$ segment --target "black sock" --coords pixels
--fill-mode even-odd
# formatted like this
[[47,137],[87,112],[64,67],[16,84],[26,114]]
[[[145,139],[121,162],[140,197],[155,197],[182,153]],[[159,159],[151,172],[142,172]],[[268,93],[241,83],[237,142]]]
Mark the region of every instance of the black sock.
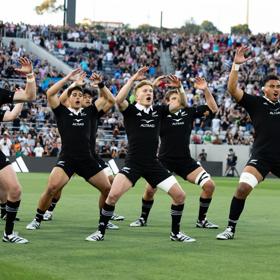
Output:
[[204,198],[200,197],[200,202],[199,213],[198,220],[201,221],[205,220],[207,212],[211,202],[212,198]]
[[149,214],[154,202],[154,200],[149,201],[145,200],[142,197],[142,209],[141,216],[146,222],[148,219]]
[[110,219],[113,215],[115,207],[116,206],[112,206],[105,203],[101,211],[99,222],[98,230],[104,235],[105,233],[106,227]]
[[184,206],[184,204],[178,205],[173,205],[172,203],[171,207],[171,211],[172,225],[172,233],[177,234],[179,233],[180,229],[180,223],[183,212]]
[[235,232],[235,228],[239,218],[244,208],[245,204],[245,199],[238,199],[235,197],[234,196],[231,202],[229,218],[228,222],[228,226],[232,227],[232,231]]
[[50,206],[48,209],[48,211],[52,212],[56,206],[56,205],[59,200],[60,199],[57,199],[53,198]]
[[8,200],[6,204],[6,220],[5,233],[8,235],[12,234],[14,226],[14,223],[17,213],[20,203],[20,200],[15,202],[12,202]]
[[4,217],[6,214],[6,203],[0,203],[1,213],[1,218],[5,218]]
[[43,221],[43,216],[45,213],[46,212],[38,208],[37,211],[35,218],[37,222],[41,223],[42,219]]

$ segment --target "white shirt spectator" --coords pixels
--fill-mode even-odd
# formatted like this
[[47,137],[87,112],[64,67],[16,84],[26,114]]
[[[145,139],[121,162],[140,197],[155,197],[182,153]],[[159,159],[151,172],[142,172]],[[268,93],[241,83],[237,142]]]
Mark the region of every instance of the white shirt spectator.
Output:
[[37,145],[34,149],[35,158],[36,157],[42,157],[43,155],[44,150],[38,142]]
[[11,155],[11,151],[10,151],[12,144],[11,140],[6,136],[4,134],[4,139],[3,137],[0,141],[0,145],[1,151],[6,155],[4,156],[9,156]]

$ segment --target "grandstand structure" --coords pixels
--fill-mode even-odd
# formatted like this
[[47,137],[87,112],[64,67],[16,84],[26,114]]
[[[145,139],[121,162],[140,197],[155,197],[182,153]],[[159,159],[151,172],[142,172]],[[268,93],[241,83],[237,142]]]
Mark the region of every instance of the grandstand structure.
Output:
[[[153,80],[157,75],[174,73],[182,80],[189,106],[204,104],[205,100],[201,92],[194,89],[190,78],[197,76],[203,76],[207,80],[219,107],[219,111],[213,119],[199,119],[195,120],[191,137],[192,149],[197,154],[202,150],[195,145],[201,144],[204,148],[210,145],[221,146],[221,154],[226,152],[228,148],[224,144],[246,146],[246,158],[253,140],[254,131],[249,117],[245,110],[237,106],[226,91],[228,72],[231,66],[234,48],[242,44],[248,45],[251,50],[252,59],[241,69],[240,87],[249,94],[258,95],[262,94],[260,83],[263,76],[269,74],[280,75],[280,53],[279,44],[280,34],[239,35],[225,34],[214,35],[203,33],[198,35],[170,32],[165,33],[128,31],[120,27],[113,30],[111,26],[102,30],[79,27],[34,26],[23,24],[6,23],[1,29],[0,67],[1,79],[1,86],[6,86],[12,88],[24,85],[24,80],[12,71],[12,65],[16,64],[19,57],[23,55],[28,56],[33,61],[38,87],[38,99],[34,104],[25,106],[20,119],[11,123],[1,124],[2,136],[4,131],[8,132],[12,141],[11,154],[19,154],[31,156],[38,141],[43,148],[45,156],[56,155],[52,149],[59,150],[61,144],[52,113],[47,106],[45,92],[48,87],[74,68],[81,67],[89,76],[92,71],[102,72],[108,86],[114,95],[139,67],[143,65],[150,65],[148,78]],[[127,149],[126,137],[121,115],[115,109],[104,117],[99,125],[97,151],[104,157],[112,157],[112,150],[118,150],[117,156],[124,157]],[[164,83],[155,91],[155,102],[162,102],[165,89]]]

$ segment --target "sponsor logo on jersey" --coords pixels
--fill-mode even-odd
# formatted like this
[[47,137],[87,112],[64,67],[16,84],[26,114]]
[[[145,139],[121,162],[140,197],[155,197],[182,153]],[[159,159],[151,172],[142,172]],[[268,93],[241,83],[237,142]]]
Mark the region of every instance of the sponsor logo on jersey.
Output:
[[150,122],[154,122],[154,120],[151,120],[141,119],[142,122],[145,122],[141,124],[140,127],[147,127],[154,128],[155,126],[156,125]]
[[74,122],[71,124],[74,126],[84,126],[84,122],[83,121],[82,123],[83,119],[74,119]]
[[268,113],[271,115],[279,115],[280,113],[280,108],[275,108],[277,109],[271,109],[273,110]]
[[156,110],[155,112],[152,112],[152,116],[154,117],[158,117]]
[[184,125],[184,121],[181,121],[184,119],[180,118],[178,119],[173,119],[172,125],[175,126]]

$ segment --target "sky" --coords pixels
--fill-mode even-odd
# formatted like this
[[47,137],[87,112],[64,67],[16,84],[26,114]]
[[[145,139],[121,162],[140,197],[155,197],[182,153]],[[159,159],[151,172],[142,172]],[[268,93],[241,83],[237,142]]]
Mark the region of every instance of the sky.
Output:
[[[239,24],[246,24],[247,0],[153,0],[104,0],[100,1],[92,0],[76,0],[76,22],[80,22],[85,18],[97,21],[116,21],[128,24],[132,27],[136,27],[142,24],[148,24],[160,27],[160,18],[161,10],[163,13],[163,26],[168,28],[177,27],[181,27],[187,21],[193,18],[196,24],[201,24],[205,19],[213,22],[216,27],[223,32],[230,33],[230,27]],[[35,11],[35,6],[40,4],[44,0],[1,0],[0,20],[17,23],[22,21],[31,24],[47,24],[62,25],[63,21],[63,13],[59,12],[54,14],[46,13],[43,15],[37,15]],[[280,8],[280,0],[249,0],[249,27],[253,33],[280,32],[280,22],[279,18]],[[58,3],[63,3],[63,0],[58,0]]]

